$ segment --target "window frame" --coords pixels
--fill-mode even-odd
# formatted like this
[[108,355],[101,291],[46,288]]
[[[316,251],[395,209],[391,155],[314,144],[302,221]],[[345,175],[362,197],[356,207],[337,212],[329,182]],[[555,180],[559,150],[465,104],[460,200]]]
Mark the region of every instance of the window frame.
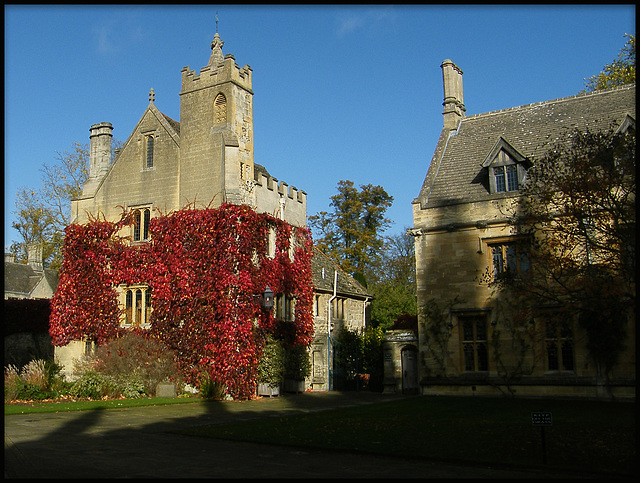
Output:
[[[531,251],[531,245],[529,237],[503,237],[499,238],[489,238],[483,240],[488,258],[488,262],[492,275],[491,279],[495,281],[510,274],[516,277],[522,277],[525,273],[529,273],[531,269],[529,255]],[[501,263],[502,269],[496,272],[496,255],[495,251],[496,247],[500,247]],[[510,256],[509,249],[515,249],[515,253]],[[510,269],[515,261],[515,270]]]
[[[456,318],[458,327],[460,350],[460,363],[462,372],[469,373],[488,373],[490,368],[489,351],[489,333],[488,312],[484,311],[466,311],[461,313],[456,313]],[[471,323],[471,338],[467,338],[468,331],[466,329],[465,322]],[[479,333],[478,324],[481,320],[484,332],[484,339]],[[468,354],[473,355],[473,361],[469,360]],[[473,368],[470,368],[469,362],[472,362]]]
[[152,169],[154,166],[154,162],[155,136],[153,133],[145,136],[145,169]]
[[[492,194],[510,194],[517,193],[524,184],[526,180],[526,170],[530,163],[526,158],[519,153],[503,138],[499,137],[493,148],[480,166],[487,169],[489,180],[489,192]],[[503,173],[504,183],[499,183],[499,173]],[[513,169],[508,167],[516,167]]]
[[[559,323],[554,320],[558,316],[546,316],[543,319],[545,362],[545,370],[549,373],[575,374],[576,361],[575,360],[575,341],[572,328],[571,323],[565,324]],[[552,354],[555,359],[555,363],[551,364]]]
[[134,243],[141,243],[148,242],[150,239],[149,227],[151,218],[151,213],[152,209],[150,205],[142,205],[140,206],[132,207],[132,214],[134,218],[131,235],[131,241]]
[[121,309],[120,326],[127,328],[132,328],[136,327],[147,328],[150,326],[150,319],[153,308],[152,288],[145,284],[133,284],[135,285],[120,286],[120,305]]

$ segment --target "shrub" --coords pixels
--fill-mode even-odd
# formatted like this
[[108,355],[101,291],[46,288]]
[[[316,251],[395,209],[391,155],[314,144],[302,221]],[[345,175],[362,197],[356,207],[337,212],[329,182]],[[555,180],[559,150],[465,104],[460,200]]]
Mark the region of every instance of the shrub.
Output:
[[298,380],[298,381],[303,380],[311,374],[311,364],[306,345],[296,345],[286,351],[285,364],[285,378],[289,379]]
[[285,366],[285,351],[281,342],[274,339],[271,335],[267,335],[266,340],[261,359],[257,368],[257,382],[269,385],[271,387],[278,387],[283,382]]
[[126,386],[131,388],[141,383],[146,394],[154,395],[157,384],[164,381],[173,381],[178,389],[183,383],[183,378],[176,366],[174,353],[159,342],[145,338],[134,333],[129,333],[98,347],[95,357],[96,364],[95,368],[105,374],[125,382],[122,378],[126,376]]
[[142,397],[148,394],[142,376],[139,374],[135,373],[130,375],[122,375],[116,379],[116,386],[120,395],[129,399]]
[[88,370],[83,372],[73,384],[70,390],[71,395],[79,398],[100,399],[104,395],[113,394],[115,387],[114,381],[110,377],[95,370]]
[[4,397],[5,401],[9,401],[17,399],[17,396],[19,385],[21,382],[19,371],[16,366],[10,364],[5,368],[4,373]]
[[201,397],[209,399],[214,399],[219,400],[225,398],[226,386],[223,384],[218,382],[211,379],[208,373],[205,372],[200,375],[199,380],[199,392]]
[[58,397],[67,388],[64,380],[60,375],[61,367],[53,361],[47,360],[32,360],[19,371],[16,366],[10,365],[5,368],[5,401],[10,400],[39,400]]

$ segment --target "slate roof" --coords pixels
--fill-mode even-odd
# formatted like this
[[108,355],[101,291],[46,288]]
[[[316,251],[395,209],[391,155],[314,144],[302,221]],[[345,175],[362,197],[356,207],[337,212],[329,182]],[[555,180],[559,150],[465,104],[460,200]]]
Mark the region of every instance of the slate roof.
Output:
[[413,203],[420,202],[423,209],[432,207],[488,200],[513,195],[509,194],[491,194],[489,190],[488,170],[481,165],[501,137],[519,153],[532,162],[544,153],[545,146],[556,141],[562,134],[575,128],[595,130],[608,129],[613,123],[617,129],[628,115],[635,121],[635,84],[625,86],[491,112],[469,116],[462,119],[456,132],[443,130],[440,137],[420,193]]
[[[333,292],[334,274],[337,269],[338,273],[336,293],[340,295],[362,298],[369,297],[373,295],[364,287],[344,271],[332,260],[314,246],[314,251],[311,263],[312,267],[314,290],[317,292]],[[324,270],[324,278],[323,275],[323,268]]]
[[163,113],[161,113],[162,115],[172,127],[179,136],[180,132],[180,124],[179,122],[172,119],[168,116]]
[[29,297],[38,284],[44,279],[55,293],[58,283],[58,273],[56,270],[46,269],[42,272],[36,271],[29,265],[4,261],[4,288],[5,294],[12,296],[20,296]]

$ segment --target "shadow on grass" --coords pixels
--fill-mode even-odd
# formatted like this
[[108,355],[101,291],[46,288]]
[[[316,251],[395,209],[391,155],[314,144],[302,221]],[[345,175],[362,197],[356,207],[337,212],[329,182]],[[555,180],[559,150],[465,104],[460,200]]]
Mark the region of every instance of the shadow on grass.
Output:
[[[5,476],[22,477],[299,477],[418,477],[531,477],[530,470],[511,468],[506,460],[526,453],[525,462],[515,464],[525,468],[541,457],[537,432],[531,427],[529,410],[539,410],[540,401],[464,398],[397,397],[371,393],[309,393],[245,402],[221,401],[200,401],[186,404],[78,412],[5,416]],[[627,448],[629,436],[618,432],[621,420],[612,421],[611,408],[626,422],[626,412],[610,405],[585,407],[582,401],[563,406],[553,400],[554,425],[547,437],[549,451],[559,455],[568,447],[576,446],[576,433],[567,439],[559,435],[583,422],[585,417],[609,419],[610,439],[601,439],[607,423],[596,424],[589,439],[611,445],[611,437],[618,439],[618,448]],[[626,449],[619,452],[619,474],[625,474],[627,459]],[[550,455],[549,464],[541,471],[554,473],[556,462]],[[591,458],[591,447],[577,445],[586,451],[580,458]],[[487,461],[493,461],[500,455],[494,469],[487,468]],[[438,460],[446,461],[449,466],[433,463]]]

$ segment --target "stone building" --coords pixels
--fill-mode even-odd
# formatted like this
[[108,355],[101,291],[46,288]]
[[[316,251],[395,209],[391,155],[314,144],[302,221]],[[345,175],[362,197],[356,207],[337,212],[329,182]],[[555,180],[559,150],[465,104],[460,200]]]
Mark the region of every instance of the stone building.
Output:
[[334,359],[336,349],[335,340],[344,329],[354,332],[362,332],[370,320],[370,305],[373,295],[359,283],[345,272],[333,261],[315,247],[312,262],[314,290],[314,339],[311,345],[310,354],[312,365],[312,372],[307,385],[310,389],[323,391],[335,389],[334,381],[336,368]]
[[9,253],[5,253],[4,267],[4,296],[5,300],[9,298],[26,299],[51,299],[56,289],[58,282],[58,272],[55,270],[44,268],[43,258],[42,245],[38,244],[30,244],[28,248],[27,264],[15,263],[15,255]]
[[[239,67],[232,54],[222,54],[223,42],[217,32],[212,42],[210,60],[198,73],[186,66],[181,72],[180,121],[176,121],[163,114],[155,105],[155,92],[151,89],[147,108],[121,148],[112,154],[112,123],[106,122],[92,125],[90,129],[90,158],[89,175],[81,195],[71,201],[72,223],[84,224],[98,214],[111,221],[119,220],[123,208],[134,212],[134,227],[127,227],[122,235],[131,237],[132,243],[143,243],[149,239],[148,227],[150,218],[189,207],[198,209],[218,207],[224,203],[247,205],[259,213],[266,213],[299,227],[306,226],[307,193],[271,176],[265,167],[254,162],[254,145],[252,70],[250,66]],[[151,309],[152,301],[146,286],[119,287],[120,305],[138,316],[144,324]],[[70,372],[71,362],[92,348],[81,341],[77,341],[56,349],[56,357]],[[284,298],[276,296],[275,315],[286,319],[290,306]],[[362,310],[358,308],[359,323],[363,325]],[[320,295],[325,288],[321,282]]]
[[[627,86],[474,115],[467,115],[463,95],[462,71],[450,59],[442,63],[444,90],[443,126],[425,180],[413,204],[414,227],[410,231],[415,237],[418,307],[423,309],[433,299],[444,309],[444,331],[439,341],[426,328],[425,312],[419,313],[419,380],[422,394],[495,394],[508,391],[504,378],[499,377],[499,368],[491,342],[496,330],[497,300],[488,287],[478,282],[479,277],[494,266],[496,256],[506,260],[518,246],[501,206],[505,200],[515,199],[532,160],[543,153],[545,142],[556,139],[567,129],[608,129],[613,124],[622,130],[635,127],[635,84]],[[597,396],[596,369],[587,356],[585,341],[577,324],[569,322],[573,330],[567,335],[549,334],[533,348],[537,362],[524,361],[534,367],[532,372],[509,381],[510,389],[519,395]],[[611,379],[614,395],[635,398],[635,324],[629,323],[627,347]],[[512,341],[502,330],[502,348],[508,348]],[[530,320],[543,333],[542,320]],[[455,295],[460,302],[452,303]]]
[[42,246],[38,244],[31,244],[28,248],[27,264],[15,263],[15,255],[5,252],[4,271],[4,365],[12,364],[20,367],[35,358],[47,359],[53,357],[53,349],[51,345],[51,338],[48,333],[49,301],[55,292],[58,284],[58,271],[44,268]]

